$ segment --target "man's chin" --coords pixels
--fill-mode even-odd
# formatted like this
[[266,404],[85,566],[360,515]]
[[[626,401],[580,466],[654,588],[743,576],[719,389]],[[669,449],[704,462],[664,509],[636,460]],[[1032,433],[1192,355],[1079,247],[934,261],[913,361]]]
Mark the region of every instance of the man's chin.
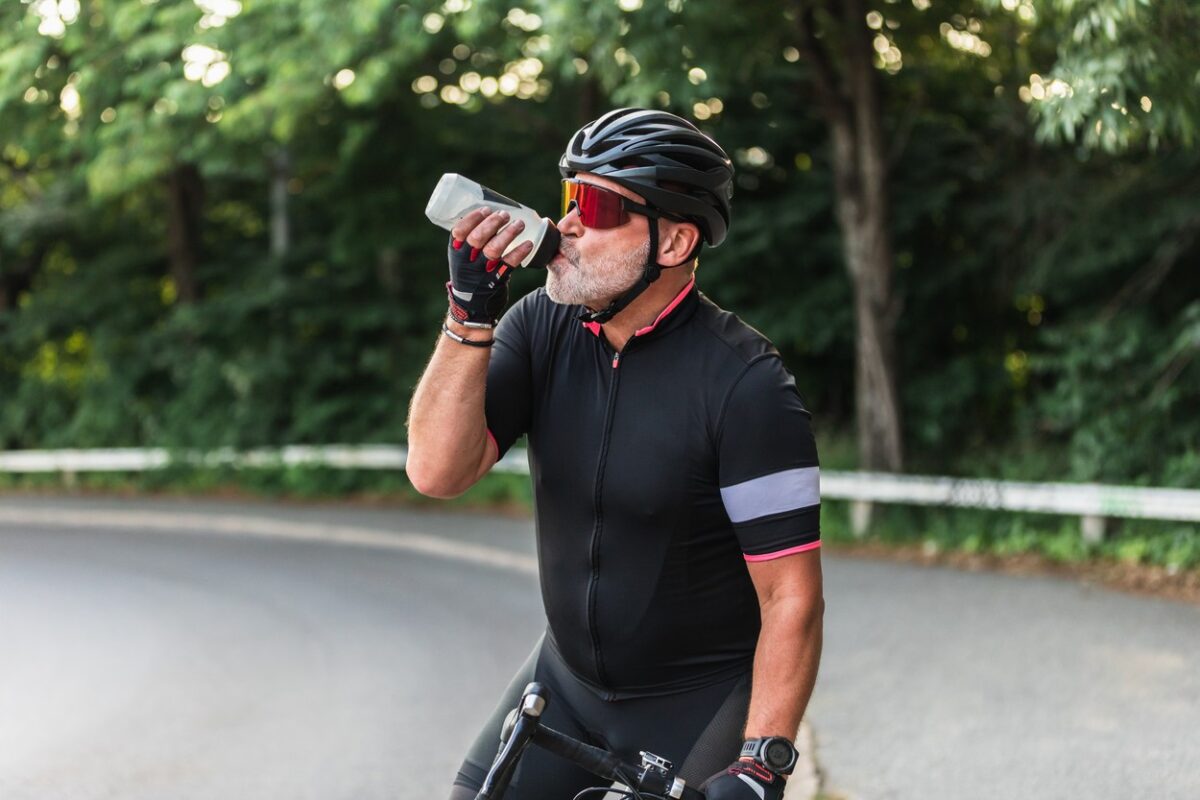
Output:
[[562,305],[592,307],[593,301],[582,298],[576,293],[564,292],[562,287],[557,284],[553,274],[549,274],[545,286],[546,294],[552,302]]
[[563,293],[560,286],[556,283],[556,277],[553,271],[548,273],[545,288],[546,294],[550,300],[558,304],[570,305],[574,305]]

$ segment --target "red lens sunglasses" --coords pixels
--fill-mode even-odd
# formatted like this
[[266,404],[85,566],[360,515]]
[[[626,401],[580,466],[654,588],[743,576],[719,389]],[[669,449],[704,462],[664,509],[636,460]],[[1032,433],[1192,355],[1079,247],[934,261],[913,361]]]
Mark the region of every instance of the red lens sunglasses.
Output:
[[606,229],[618,227],[629,222],[630,211],[652,218],[666,216],[657,210],[634,201],[606,188],[572,179],[564,179],[562,183],[562,216],[567,216],[573,205],[578,211],[580,221],[585,227],[595,229]]

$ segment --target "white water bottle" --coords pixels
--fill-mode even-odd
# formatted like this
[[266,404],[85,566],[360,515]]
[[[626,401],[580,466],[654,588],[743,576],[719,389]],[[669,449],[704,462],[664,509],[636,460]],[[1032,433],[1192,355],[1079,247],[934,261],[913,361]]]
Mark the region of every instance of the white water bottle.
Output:
[[447,173],[442,176],[432,194],[426,208],[426,215],[435,224],[449,231],[468,213],[482,207],[495,211],[502,210],[510,213],[510,224],[518,220],[524,222],[526,228],[511,242],[506,254],[525,242],[533,242],[533,250],[517,267],[544,268],[559,250],[560,234],[553,222],[540,216],[537,212],[459,174]]

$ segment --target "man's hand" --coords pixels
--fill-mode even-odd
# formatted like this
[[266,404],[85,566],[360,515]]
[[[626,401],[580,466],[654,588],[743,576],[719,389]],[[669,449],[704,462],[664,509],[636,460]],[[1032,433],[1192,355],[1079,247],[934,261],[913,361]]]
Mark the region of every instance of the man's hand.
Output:
[[786,783],[785,778],[772,772],[762,765],[753,760],[739,760],[723,771],[709,778],[700,788],[707,800],[781,800]]
[[[465,216],[452,230],[448,250],[450,279],[448,287],[451,317],[461,324],[487,326],[493,326],[507,303],[508,295],[507,284],[513,267],[500,259],[513,240],[525,227],[519,219],[497,234],[510,218],[507,212],[488,213],[488,209],[478,209]],[[532,250],[533,244],[527,242],[516,248],[508,257],[514,263],[520,263]]]

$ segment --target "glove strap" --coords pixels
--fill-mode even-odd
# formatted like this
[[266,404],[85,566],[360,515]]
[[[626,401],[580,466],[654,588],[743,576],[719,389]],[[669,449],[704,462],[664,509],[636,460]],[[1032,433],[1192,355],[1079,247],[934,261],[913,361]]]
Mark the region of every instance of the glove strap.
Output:
[[449,319],[454,321],[455,323],[464,327],[475,329],[488,330],[494,329],[496,325],[490,322],[474,321],[464,318],[460,319],[459,313],[456,313],[456,306],[452,304],[448,314]]
[[786,781],[786,775],[779,773],[775,773],[764,765],[756,761],[741,761],[730,768],[730,772],[734,774],[744,773],[749,775],[761,782],[768,785],[772,784],[777,780]]

